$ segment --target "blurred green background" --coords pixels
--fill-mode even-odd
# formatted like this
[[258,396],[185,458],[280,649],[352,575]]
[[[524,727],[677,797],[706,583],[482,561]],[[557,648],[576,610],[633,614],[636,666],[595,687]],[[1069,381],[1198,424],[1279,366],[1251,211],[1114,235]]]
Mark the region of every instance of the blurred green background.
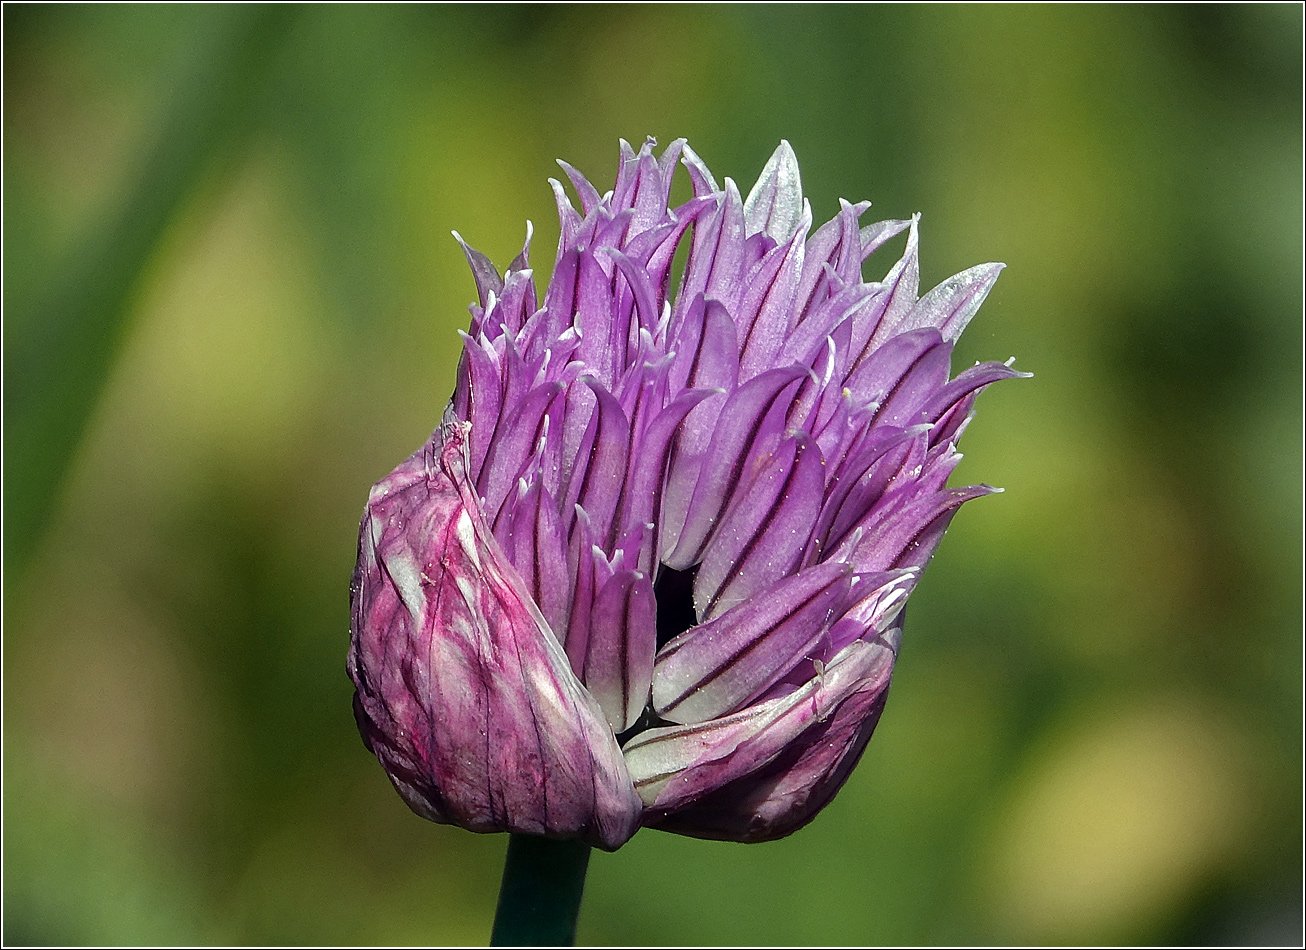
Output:
[[955,483],[986,481],[1008,490],[964,509],[915,597],[889,709],[858,771],[812,826],[782,842],[748,847],[648,832],[592,862],[579,940],[595,944],[1292,943],[1301,940],[1302,834],[1302,11],[1300,6],[1032,7],[380,7],[4,6],[4,941],[11,943],[480,943],[487,940],[506,840],[427,823],[410,814],[356,736],[344,666],[357,521],[369,487],[427,437],[448,397],[473,286],[450,228],[504,264],[533,219],[541,283],[558,233],[547,179],[561,156],[609,188],[619,140],[686,136],[714,171],[749,185],[780,138],[793,142],[818,221],[834,214],[839,196],[876,202],[867,221],[922,212],[923,286],[988,259],[1010,265],[961,346],[957,365],[1011,356],[1037,377],[985,393]]

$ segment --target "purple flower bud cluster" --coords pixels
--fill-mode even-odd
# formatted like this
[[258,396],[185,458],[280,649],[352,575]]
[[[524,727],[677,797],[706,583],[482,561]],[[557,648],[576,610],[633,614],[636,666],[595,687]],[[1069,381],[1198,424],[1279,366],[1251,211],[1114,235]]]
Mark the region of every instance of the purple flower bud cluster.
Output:
[[[637,153],[624,141],[615,188],[604,195],[563,162],[581,208],[553,181],[562,232],[550,281],[540,302],[525,247],[504,274],[464,243],[478,290],[452,403],[430,441],[373,488],[361,524],[348,665],[361,733],[410,807],[427,818],[476,830],[574,837],[614,850],[643,825],[700,837],[755,841],[781,837],[804,825],[831,799],[856,764],[882,711],[900,639],[904,604],[958,507],[994,488],[946,486],[978,390],[1019,373],[1000,363],[981,363],[950,378],[952,346],[990,291],[1002,264],[975,266],[918,297],[918,219],[859,225],[869,203],[848,204],[814,232],[794,153],[783,141],[745,199],[730,178],[721,187],[695,153],[680,139],[655,157],[651,140]],[[880,281],[862,280],[865,258],[906,230],[906,252]],[[694,197],[669,208],[672,177],[679,163],[688,171]],[[672,294],[673,258],[687,244],[683,274]]]

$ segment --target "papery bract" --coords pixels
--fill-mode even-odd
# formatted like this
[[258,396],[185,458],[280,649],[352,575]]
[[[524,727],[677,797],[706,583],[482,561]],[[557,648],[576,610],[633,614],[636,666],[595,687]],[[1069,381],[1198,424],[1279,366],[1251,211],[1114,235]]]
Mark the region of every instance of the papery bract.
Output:
[[[848,204],[814,233],[793,150],[783,141],[745,199],[729,178],[720,187],[700,159],[679,139],[656,158],[651,140],[637,153],[624,142],[615,189],[603,195],[564,162],[581,210],[553,183],[562,228],[551,280],[538,300],[526,246],[502,276],[485,256],[463,244],[478,290],[452,403],[431,441],[373,489],[360,531],[349,666],[361,732],[410,806],[422,816],[475,829],[578,838],[616,849],[642,824],[696,836],[751,841],[781,837],[808,822],[848,778],[882,712],[901,636],[902,607],[959,506],[994,489],[946,487],[978,390],[1019,372],[990,362],[949,377],[952,346],[995,282],[1002,265],[979,265],[918,296],[918,219],[859,225],[868,203]],[[881,281],[862,280],[863,261],[904,230],[907,250]],[[674,209],[667,202],[677,162],[688,170],[694,197]],[[670,293],[674,252],[689,242],[677,293]]]

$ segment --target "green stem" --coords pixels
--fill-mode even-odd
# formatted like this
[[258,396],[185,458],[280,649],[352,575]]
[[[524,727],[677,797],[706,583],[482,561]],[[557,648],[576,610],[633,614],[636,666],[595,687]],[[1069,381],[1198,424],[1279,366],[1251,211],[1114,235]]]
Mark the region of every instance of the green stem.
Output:
[[514,834],[510,838],[497,910],[491,938],[491,946],[572,946],[575,942],[576,927],[591,846],[579,840],[554,840],[541,837]]

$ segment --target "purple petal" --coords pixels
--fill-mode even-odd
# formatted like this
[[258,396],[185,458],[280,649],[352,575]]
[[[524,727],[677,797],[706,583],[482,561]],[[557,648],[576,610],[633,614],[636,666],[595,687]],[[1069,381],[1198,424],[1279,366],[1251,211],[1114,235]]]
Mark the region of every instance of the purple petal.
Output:
[[626,469],[630,435],[629,422],[615,398],[590,378],[584,378],[597,397],[597,410],[592,416],[572,471],[562,509],[567,512],[579,503],[590,516],[596,544],[606,550],[615,531],[614,518]]
[[794,327],[806,319],[813,309],[828,298],[831,292],[832,280],[835,276],[832,261],[839,252],[841,237],[839,220],[835,218],[826,223],[805,240],[803,265],[795,293],[792,320]]
[[[561,502],[560,511],[568,521],[572,508],[568,507],[567,497],[575,497],[569,492],[569,487],[578,468],[583,472],[587,457],[581,452],[582,444],[588,434],[589,425],[597,404],[597,398],[589,385],[577,378],[568,383],[560,432],[561,438],[559,484],[558,496]],[[583,364],[578,362],[571,364],[579,369],[584,369]]]
[[498,271],[488,257],[468,245],[457,231],[452,231],[452,235],[462,248],[472,271],[476,284],[481,307],[488,308],[491,296],[500,294],[503,283]]
[[479,477],[487,451],[499,424],[502,401],[502,387],[497,354],[491,345],[463,333],[464,348],[459,374],[459,386],[455,393],[454,408],[457,416],[473,424],[469,439],[469,472],[474,479]]
[[[846,389],[837,389],[831,386],[824,390],[814,412],[813,421],[809,425],[824,456],[830,461],[844,458],[856,431],[849,423],[852,411],[852,400]],[[827,469],[827,486],[832,474]]]
[[[947,346],[938,331],[933,329],[919,329],[896,336],[878,348],[847,377],[845,385],[850,391],[856,406],[874,402],[883,406],[891,399],[904,379],[916,364],[937,348]],[[941,385],[946,379],[946,364],[943,377],[936,385]],[[950,351],[949,345],[945,357]]]
[[[664,182],[667,194],[669,194],[670,188],[682,150],[686,148],[687,142],[686,138],[681,137],[674,140],[665,147],[662,154],[657,159],[658,166]],[[667,199],[665,194],[663,200],[664,205]]]
[[[721,303],[714,300],[704,302],[701,294],[689,308],[672,343],[673,359],[668,380],[674,389],[715,388],[734,390],[738,380],[738,350],[734,322]],[[701,420],[696,426],[688,427],[688,431],[701,431]]]
[[577,291],[575,302],[575,324],[581,335],[581,341],[576,354],[605,386],[611,386],[615,378],[613,358],[613,347],[620,331],[613,326],[613,300],[609,278],[594,252],[589,250],[579,253]]
[[924,411],[927,401],[937,393],[948,380],[952,345],[946,341],[935,344],[921,354],[884,395],[881,407],[875,417],[875,423],[903,427],[915,425],[927,420]]
[[821,509],[824,485],[824,459],[812,439],[802,434],[785,442],[733,504],[705,550],[694,584],[694,604],[700,619],[711,619],[773,584],[796,568]]
[[664,727],[647,730],[629,741],[623,750],[635,787],[646,804],[645,823],[656,825],[673,812],[688,808],[718,788],[766,768],[788,748],[807,745],[805,734],[831,718],[844,703],[858,696],[857,703],[886,689],[895,656],[886,646],[858,641],[850,646],[825,669],[824,674],[784,697],[754,705],[733,715],[693,725]]
[[917,218],[909,220],[886,220],[862,227],[860,233],[863,261],[896,235],[909,228]]
[[658,414],[631,452],[623,508],[619,523],[628,528],[644,524],[654,524],[654,531],[650,532],[650,549],[638,562],[636,570],[652,575],[656,561],[657,543],[657,515],[662,509],[662,490],[674,437],[682,422],[704,399],[717,395],[721,391],[705,390],[689,390],[682,393]]
[[501,530],[496,526],[495,536],[509,560],[521,576],[529,593],[552,631],[559,637],[566,636],[571,602],[571,587],[568,569],[566,537],[554,498],[538,481],[528,487],[520,485],[515,499],[504,507],[508,514]]
[[727,179],[718,213],[705,215],[695,227],[677,306],[686,306],[700,293],[710,299],[721,300],[729,309],[737,306],[744,270],[744,219],[742,201],[733,180]]
[[747,235],[765,232],[779,245],[788,242],[797,228],[803,212],[803,202],[800,174],[797,159],[789,142],[783,139],[768,161],[746,200],[744,206]]
[[803,264],[804,250],[802,239],[805,224],[810,224],[810,213],[808,209],[791,243],[776,248],[747,278],[748,288],[741,301],[736,319],[741,334],[740,379],[746,382],[774,364],[792,324],[793,302]]
[[[889,636],[893,627],[902,627],[901,615],[909,595],[919,581],[921,572],[917,567],[856,575],[850,605],[832,628],[829,639],[830,659],[855,639],[870,641]],[[851,628],[836,630],[839,624],[854,624],[861,629],[855,633]]]
[[1017,371],[1002,363],[990,362],[976,365],[960,373],[957,377],[938,389],[922,407],[923,416],[928,421],[938,421],[955,406],[970,395],[995,382],[1010,378],[1030,378],[1032,374]]
[[[620,157],[617,178],[614,185],[611,206],[617,210],[630,209],[639,169],[639,157],[627,141],[622,138],[619,142]],[[641,154],[651,151],[647,140],[641,148]]]
[[782,678],[816,647],[839,612],[850,586],[851,569],[845,564],[830,563],[779,580],[758,596],[742,603],[713,620],[679,635],[660,651],[654,671],[653,703],[660,716],[675,723],[698,723],[734,712]]
[[573,186],[581,202],[582,212],[587,217],[600,202],[600,196],[596,188],[577,170],[565,161],[560,159],[556,163],[561,167]]
[[842,279],[846,284],[860,284],[861,249],[856,223],[859,216],[870,206],[868,201],[853,205],[841,199],[841,212],[815,232],[806,242],[803,268],[795,300],[794,324],[798,325],[807,318],[812,308],[829,296],[832,275]]
[[974,316],[994,285],[1005,264],[990,263],[976,266],[948,278],[926,294],[903,320],[899,330],[912,329],[927,326],[939,329],[946,341],[955,342]]
[[656,647],[656,608],[652,585],[647,575],[623,569],[605,583],[594,601],[586,656],[584,681],[606,716],[614,733],[624,732],[637,722],[648,700]]
[[487,527],[465,470],[466,423],[444,425],[427,445],[374,488],[361,531],[359,564],[352,587],[353,634],[349,662],[360,729],[406,801],[422,816],[479,830],[582,837],[600,847],[615,849],[637,830],[640,804],[619,751],[597,705],[570,670],[564,653]]
[[663,220],[667,213],[672,174],[685,140],[679,139],[669,144],[659,159],[653,158],[650,147],[646,144],[639,157],[639,172],[632,204],[636,213],[632,229],[633,233],[644,231]]
[[955,445],[968,425],[974,413],[974,406],[978,393],[972,392],[961,399],[943,412],[929,434],[931,446],[950,443]]
[[510,270],[505,280],[501,295],[494,309],[497,321],[508,334],[515,337],[523,327],[526,321],[535,311],[536,300],[531,270]]
[[834,328],[869,305],[874,300],[874,292],[868,289],[868,285],[852,284],[838,290],[807,313],[801,323],[794,327],[786,339],[780,352],[782,358],[810,362],[821,349]]
[[784,837],[808,824],[835,795],[859,761],[884,709],[889,687],[886,681],[882,688],[869,687],[853,692],[828,719],[814,723],[763,768],[713,789],[690,806],[659,820],[646,815],[645,822],[666,831],[702,838],[754,842],[768,841]]
[[[868,524],[869,520],[883,515],[890,504],[900,506],[908,500],[930,493],[935,488],[921,484],[921,475],[928,458],[929,444],[924,425],[905,430],[886,427],[889,433],[899,433],[900,438],[892,438],[883,444],[884,451],[875,454],[869,466],[847,494],[830,526],[824,548],[825,552],[836,551],[843,545],[860,543],[861,533],[856,530]],[[827,508],[834,508],[828,501]]]
[[[530,270],[529,258],[530,246],[533,235],[533,224],[529,219],[526,224],[526,234],[522,249],[510,264],[504,276],[506,280],[511,273]],[[533,297],[532,293],[532,304],[530,309],[534,310]]]
[[[566,250],[576,247],[576,238],[582,223],[582,218],[572,205],[561,183],[555,179],[549,178],[549,183],[554,193],[560,224],[560,231],[556,262]],[[564,169],[570,168],[564,164]]]
[[713,194],[720,191],[712,174],[700,157],[686,143],[683,147],[681,159],[690,176],[695,196],[701,197]]
[[656,303],[656,291],[645,268],[638,265],[620,251],[608,248],[608,253],[626,281],[632,292],[640,324],[651,331],[657,325],[661,310]]
[[670,272],[674,257],[682,242],[685,232],[701,218],[715,210],[716,200],[710,197],[692,199],[675,210],[675,221],[641,235],[626,248],[627,255],[634,259],[637,252],[644,253],[640,246],[646,239],[649,243],[646,262],[643,266],[654,289],[658,315],[654,325],[661,324],[663,305],[669,298]]
[[721,393],[707,399],[691,411],[677,436],[668,472],[660,522],[660,532],[673,544],[681,532],[710,441],[728,394],[737,387],[738,357],[734,322],[719,301],[707,301],[704,306],[701,295],[690,308],[673,343],[674,357],[669,374],[669,384],[676,389],[717,389]]
[[842,459],[833,464],[835,470],[827,483],[821,512],[812,530],[812,539],[802,563],[813,563],[826,552],[834,549],[883,493],[892,477],[903,465],[913,444],[923,442],[924,433],[920,430],[900,430],[885,426],[867,431]]
[[871,337],[854,361],[854,367],[874,350],[899,332],[899,324],[917,303],[919,287],[919,235],[916,216],[910,222],[906,248],[903,256],[884,279],[883,283],[888,295]]
[[955,512],[964,502],[998,491],[988,486],[972,486],[934,492],[891,506],[880,506],[868,520],[861,539],[846,556],[859,572],[883,571],[897,568],[922,567],[928,562]]
[[574,248],[568,248],[560,254],[555,264],[554,270],[545,293],[544,306],[559,324],[571,325],[576,311],[576,303],[580,293],[580,252]]
[[719,227],[714,246],[706,268],[706,276],[702,291],[707,298],[720,300],[730,309],[736,308],[741,292],[742,280],[747,268],[745,253],[745,225],[743,203],[735,183],[727,177],[721,210]]
[[568,562],[571,578],[572,599],[564,648],[572,669],[578,677],[583,674],[591,628],[591,617],[594,600],[605,577],[601,577],[596,565],[595,553],[602,554],[595,544],[588,516],[584,509],[577,506],[570,539]]
[[515,484],[541,436],[549,408],[562,391],[561,383],[554,382],[538,386],[526,396],[502,425],[489,447],[484,465],[477,480],[477,487],[485,501],[485,510],[492,516],[496,515],[508,494]]
[[861,266],[864,259],[861,237],[858,227],[858,223],[863,213],[871,207],[870,202],[865,201],[852,204],[840,198],[840,213],[837,219],[841,226],[840,242],[837,246],[833,262],[836,275],[847,284],[861,283]]
[[677,570],[683,570],[696,563],[702,549],[738,483],[751,450],[762,431],[769,412],[778,404],[786,408],[789,401],[785,396],[807,372],[802,366],[769,370],[741,386],[728,397],[721,410],[712,440],[704,457],[682,528],[664,516],[663,530],[664,546],[674,545],[663,558],[665,564]]

